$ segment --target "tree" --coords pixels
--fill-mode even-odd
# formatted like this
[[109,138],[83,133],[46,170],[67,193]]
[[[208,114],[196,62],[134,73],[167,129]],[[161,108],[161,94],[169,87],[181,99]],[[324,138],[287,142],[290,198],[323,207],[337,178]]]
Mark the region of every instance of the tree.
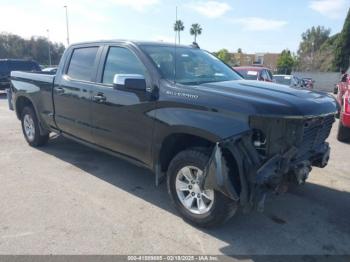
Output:
[[334,65],[336,41],[337,43],[340,34],[335,34],[337,35],[332,36],[326,41],[323,43],[319,50],[316,51],[314,58],[314,70],[322,72],[335,71],[336,71],[336,67]]
[[48,48],[50,44],[51,58],[53,64],[57,65],[65,49],[64,44],[58,43],[48,42],[46,37],[32,37],[28,40],[16,35],[5,33],[0,33],[0,58],[13,58],[28,59],[32,59],[36,61],[41,64],[48,65],[49,63]]
[[312,27],[302,34],[302,40],[299,46],[298,54],[299,58],[298,62],[300,69],[306,71],[315,70],[320,66],[315,63],[315,59],[317,52],[321,47],[329,38],[330,33],[330,29],[327,29],[322,26],[313,27]]
[[190,34],[194,36],[194,41],[196,44],[197,35],[201,35],[202,31],[202,30],[201,26],[197,23],[194,24],[193,23],[190,29]]
[[215,56],[227,64],[232,66],[235,65],[235,60],[232,56],[227,49],[222,49],[220,50],[216,53],[214,53]]
[[335,54],[334,65],[337,70],[344,69],[344,70],[348,69],[350,61],[350,8],[347,15],[347,16],[345,20],[343,28],[336,42],[335,47]]
[[183,31],[184,31],[185,27],[184,28],[184,24],[181,20],[177,20],[174,25],[174,30],[177,34],[178,38],[178,42],[180,45],[180,32]]
[[290,51],[288,49],[284,49],[286,50],[283,50],[277,61],[277,70],[279,74],[291,74],[292,71],[295,64],[295,60],[292,55]]

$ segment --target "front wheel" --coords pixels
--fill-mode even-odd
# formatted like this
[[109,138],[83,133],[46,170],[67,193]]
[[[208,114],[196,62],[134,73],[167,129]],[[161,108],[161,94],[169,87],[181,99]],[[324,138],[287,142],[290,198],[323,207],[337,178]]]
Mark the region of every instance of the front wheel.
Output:
[[49,134],[42,135],[40,134],[39,123],[35,113],[32,107],[25,107],[22,112],[21,122],[22,124],[22,130],[26,140],[28,144],[34,147],[38,147],[43,145],[47,143],[49,138]]
[[210,227],[220,225],[229,219],[235,212],[237,210],[238,204],[221,193],[213,190],[204,190],[201,186],[203,178],[203,173],[206,165],[209,159],[209,156],[199,149],[191,149],[180,152],[171,162],[168,170],[167,179],[168,192],[176,208],[181,214],[183,218],[191,223],[201,227]]

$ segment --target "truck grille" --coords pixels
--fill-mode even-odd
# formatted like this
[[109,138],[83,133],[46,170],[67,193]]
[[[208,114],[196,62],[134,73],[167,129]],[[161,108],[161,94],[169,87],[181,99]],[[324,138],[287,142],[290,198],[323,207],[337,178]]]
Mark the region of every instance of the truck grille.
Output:
[[324,117],[314,118],[307,120],[304,124],[303,137],[298,155],[299,158],[310,152],[314,151],[319,146],[325,142],[329,135],[333,124],[335,120],[333,115]]

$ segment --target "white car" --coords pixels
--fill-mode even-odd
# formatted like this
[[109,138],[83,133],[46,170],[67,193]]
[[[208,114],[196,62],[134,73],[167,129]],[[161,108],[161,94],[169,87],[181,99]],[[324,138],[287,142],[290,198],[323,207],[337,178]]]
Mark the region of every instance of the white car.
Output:
[[300,87],[298,78],[293,75],[274,75],[273,78],[276,83],[289,86],[296,87]]

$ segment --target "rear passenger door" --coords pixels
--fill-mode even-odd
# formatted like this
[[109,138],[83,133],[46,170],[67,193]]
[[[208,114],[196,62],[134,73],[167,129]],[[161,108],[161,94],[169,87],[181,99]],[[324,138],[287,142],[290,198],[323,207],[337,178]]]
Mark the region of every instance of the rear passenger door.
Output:
[[116,74],[136,74],[145,76],[148,89],[151,85],[151,77],[142,61],[138,57],[135,50],[127,46],[106,46],[102,56],[98,79],[99,83],[94,91],[93,96],[100,96],[106,98],[102,101],[97,101],[93,99],[92,106],[92,116],[94,143],[120,154],[125,155],[141,162],[145,165],[149,165],[151,161],[151,150],[154,122],[152,115],[152,111],[156,105],[156,101],[153,99],[148,91],[135,91],[124,88],[113,88],[113,79]]
[[55,122],[59,129],[65,133],[86,141],[92,142],[91,117],[91,95],[95,85],[96,76],[101,50],[101,46],[76,46],[67,57],[68,58],[63,70],[62,75],[58,74],[53,93],[55,109]]

